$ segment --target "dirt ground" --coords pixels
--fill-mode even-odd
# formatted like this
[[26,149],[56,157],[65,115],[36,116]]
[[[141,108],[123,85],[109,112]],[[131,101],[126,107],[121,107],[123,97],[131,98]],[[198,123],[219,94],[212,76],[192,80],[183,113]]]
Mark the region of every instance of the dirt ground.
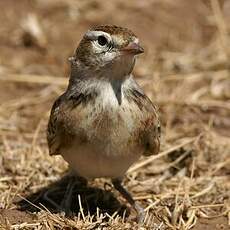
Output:
[[[108,1],[90,0],[83,1],[71,0],[9,0],[0,2],[1,13],[0,18],[0,229],[177,229],[188,229],[204,230],[206,229],[230,229],[230,70],[230,0],[195,0],[191,1],[179,0],[125,0]],[[72,55],[82,36],[91,27],[99,24],[114,24],[130,28],[139,38],[145,49],[145,54],[139,57],[134,72],[137,80],[148,95],[159,107],[162,130],[161,151],[159,155],[142,159],[130,168],[124,181],[125,186],[147,211],[146,221],[142,227],[137,225],[134,212],[112,187],[109,180],[103,178],[90,181],[88,186],[78,180],[74,188],[70,214],[59,210],[65,199],[65,192],[73,177],[68,171],[68,166],[60,156],[49,157],[46,141],[46,127],[50,109],[54,99],[64,91],[68,81],[69,65],[67,59]]]

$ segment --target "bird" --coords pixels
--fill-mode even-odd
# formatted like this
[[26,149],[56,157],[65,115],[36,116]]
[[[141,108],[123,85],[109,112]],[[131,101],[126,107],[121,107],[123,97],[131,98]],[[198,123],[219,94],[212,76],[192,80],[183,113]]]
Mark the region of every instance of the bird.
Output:
[[136,211],[138,219],[142,221],[145,215],[144,209],[133,199],[131,195],[122,185],[122,181],[127,171],[131,165],[138,161],[141,156],[148,156],[159,153],[160,145],[160,125],[158,109],[147,96],[135,80],[132,73],[137,56],[145,51],[140,44],[138,37],[129,29],[113,25],[99,25],[91,28],[84,35],[72,57],[69,58],[71,72],[70,70],[69,84],[64,93],[57,98],[52,107],[48,124],[47,133],[47,138],[50,155],[61,155],[77,175],[88,180],[98,178],[110,178],[113,185]]

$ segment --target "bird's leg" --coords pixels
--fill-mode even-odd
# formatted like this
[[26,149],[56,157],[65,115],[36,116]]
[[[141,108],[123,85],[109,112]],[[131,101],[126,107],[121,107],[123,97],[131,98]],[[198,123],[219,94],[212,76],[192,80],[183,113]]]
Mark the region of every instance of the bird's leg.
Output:
[[145,218],[145,212],[143,208],[134,200],[129,192],[122,186],[121,181],[122,183],[121,179],[112,179],[112,182],[116,190],[118,190],[120,193],[129,203],[135,210],[136,211],[138,216],[137,215],[138,219],[138,223],[143,223]]

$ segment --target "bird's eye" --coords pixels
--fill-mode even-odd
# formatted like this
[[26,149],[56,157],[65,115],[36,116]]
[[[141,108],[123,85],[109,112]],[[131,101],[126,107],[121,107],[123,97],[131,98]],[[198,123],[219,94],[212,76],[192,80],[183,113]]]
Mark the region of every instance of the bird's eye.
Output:
[[108,41],[107,40],[104,36],[99,36],[97,40],[98,40],[98,44],[101,46],[103,46],[107,45]]

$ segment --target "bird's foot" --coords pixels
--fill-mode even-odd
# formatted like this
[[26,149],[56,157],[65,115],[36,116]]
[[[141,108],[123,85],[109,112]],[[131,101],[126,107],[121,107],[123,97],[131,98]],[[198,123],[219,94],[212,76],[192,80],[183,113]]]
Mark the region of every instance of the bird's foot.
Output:
[[137,220],[138,224],[143,224],[145,220],[145,215],[146,213],[144,209],[134,200],[129,192],[122,186],[121,181],[120,179],[113,179],[112,182],[114,186],[120,193],[129,203],[134,208],[137,213]]
[[136,210],[137,214],[137,220],[138,224],[142,225],[143,223],[144,225],[146,215],[146,211],[136,202],[135,201],[134,208]]

